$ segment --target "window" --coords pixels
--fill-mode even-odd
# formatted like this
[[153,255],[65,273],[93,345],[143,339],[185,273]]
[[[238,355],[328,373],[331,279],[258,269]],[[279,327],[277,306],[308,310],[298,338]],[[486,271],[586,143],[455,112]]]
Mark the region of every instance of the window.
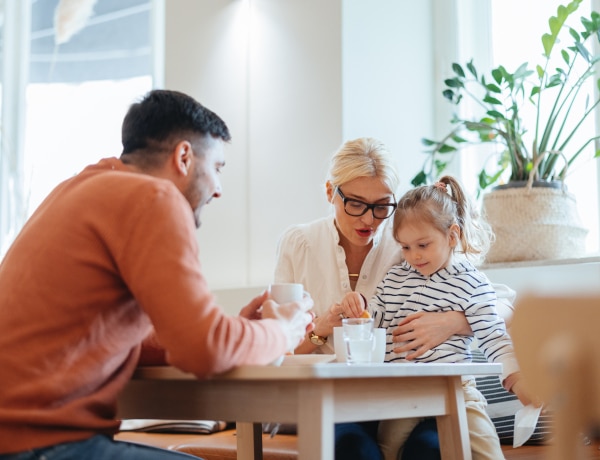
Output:
[[75,2],[56,0],[5,0],[5,28],[10,27],[7,19],[12,16],[14,23],[25,27],[3,32],[10,40],[2,47],[2,68],[24,69],[3,79],[2,144],[0,169],[2,180],[0,184],[0,257],[4,254],[22,225],[49,192],[60,182],[77,173],[86,165],[108,156],[118,156],[121,150],[120,124],[129,105],[153,86],[152,22],[153,0],[82,0]]
[[[548,18],[556,14],[558,6],[567,3],[562,0],[530,0],[526,2],[519,0],[489,0],[489,21],[479,21],[473,27],[474,35],[490,36],[490,43],[487,55],[475,52],[475,63],[488,62],[491,68],[503,64],[509,71],[513,71],[521,64],[528,61],[531,69],[536,64],[541,63],[543,50],[541,37],[548,29]],[[568,173],[565,182],[569,191],[576,196],[580,215],[583,225],[589,229],[586,245],[588,253],[598,252],[600,243],[599,226],[600,220],[598,198],[600,183],[598,176],[600,164],[598,160],[593,159],[594,145],[590,143],[584,159],[580,157]],[[482,165],[469,164],[467,159],[474,156],[467,153],[462,155],[462,173],[466,184],[474,184],[477,172]],[[582,1],[577,11],[569,20],[569,24],[580,27],[579,17],[589,17],[592,8],[591,0]],[[585,128],[588,134],[581,134],[581,139],[587,139],[593,136],[596,128],[594,118],[587,117]],[[586,82],[592,92],[596,77]],[[533,110],[528,125],[533,128],[535,121]],[[463,8],[469,8],[464,3]]]

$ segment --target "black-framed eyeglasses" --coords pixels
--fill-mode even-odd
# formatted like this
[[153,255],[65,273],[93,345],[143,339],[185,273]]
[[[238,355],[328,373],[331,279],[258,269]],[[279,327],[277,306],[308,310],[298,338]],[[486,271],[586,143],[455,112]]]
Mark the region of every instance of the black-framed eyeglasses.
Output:
[[347,198],[338,186],[336,190],[342,199],[344,205],[344,209],[347,214],[354,217],[358,217],[364,215],[369,210],[371,210],[374,218],[382,220],[390,217],[398,205],[395,203],[387,203],[383,204],[375,203],[366,203],[359,200]]

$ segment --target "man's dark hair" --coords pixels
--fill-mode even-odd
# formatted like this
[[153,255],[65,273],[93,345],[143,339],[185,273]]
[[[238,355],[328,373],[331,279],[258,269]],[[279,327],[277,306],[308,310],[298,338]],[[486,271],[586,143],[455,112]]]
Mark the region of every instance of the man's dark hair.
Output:
[[229,131],[223,120],[217,115],[186,94],[180,92],[168,90],[152,90],[139,101],[131,105],[124,119],[122,126],[122,141],[123,149],[122,154],[127,154],[142,150],[152,153],[159,153],[187,136],[204,136],[208,135],[228,142],[231,138]]

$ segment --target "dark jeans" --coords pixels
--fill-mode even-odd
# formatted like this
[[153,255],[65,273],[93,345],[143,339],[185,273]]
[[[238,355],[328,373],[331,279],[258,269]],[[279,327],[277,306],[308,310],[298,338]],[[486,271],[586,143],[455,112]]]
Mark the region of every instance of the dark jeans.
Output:
[[402,460],[441,460],[441,455],[436,422],[435,418],[427,418],[416,426],[408,438],[403,451]]
[[182,453],[129,443],[114,441],[107,436],[97,435],[84,441],[64,443],[48,447],[12,454],[0,454],[0,460],[116,460],[183,460],[190,459],[199,460],[199,458]]
[[[362,422],[358,423],[344,423],[335,425],[335,460],[382,460],[382,455],[377,443],[377,430],[378,422]],[[402,460],[440,460],[441,456],[439,448],[439,442],[436,423],[434,418],[429,418],[418,424],[409,437],[405,445]]]

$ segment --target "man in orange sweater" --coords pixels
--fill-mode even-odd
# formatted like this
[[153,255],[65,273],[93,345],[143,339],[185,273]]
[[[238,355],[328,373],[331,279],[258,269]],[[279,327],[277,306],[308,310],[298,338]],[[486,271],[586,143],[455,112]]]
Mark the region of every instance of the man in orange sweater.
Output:
[[224,164],[223,144],[231,139],[228,128],[219,117],[185,94],[157,89],[130,107],[122,126],[123,151],[120,158],[106,158],[59,185],[36,210],[10,248],[0,266],[0,459],[156,459],[179,458],[186,455],[112,441],[120,423],[115,419],[117,396],[131,377],[140,355],[142,341],[152,334],[164,349],[169,363],[202,378],[245,364],[268,364],[297,345],[312,326],[311,299],[278,306],[264,294],[253,299],[237,317],[227,316],[216,304],[201,270],[195,233],[203,206],[222,193],[218,175]]

